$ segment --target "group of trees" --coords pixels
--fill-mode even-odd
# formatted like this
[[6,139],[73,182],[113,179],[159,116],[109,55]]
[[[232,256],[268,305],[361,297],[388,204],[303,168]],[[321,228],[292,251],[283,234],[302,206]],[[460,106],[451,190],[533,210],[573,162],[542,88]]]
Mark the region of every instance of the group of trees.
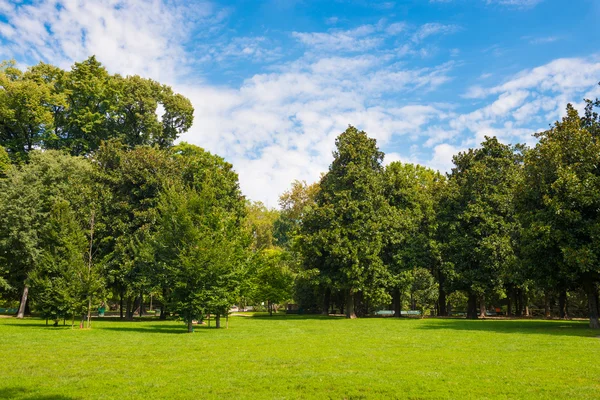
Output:
[[194,145],[173,142],[192,125],[193,109],[189,101],[166,86],[138,77],[111,75],[92,57],[67,71],[42,63],[21,72],[11,61],[0,65],[0,297],[20,304],[19,315],[26,314],[29,304],[40,314],[55,321],[87,314],[88,327],[92,310],[106,302],[119,306],[121,318],[132,318],[136,309],[142,316],[148,296],[160,303],[163,318],[172,313],[184,320],[192,332],[192,321],[213,313],[218,327],[232,305],[263,304],[272,314],[282,302],[294,299],[302,312],[338,310],[350,318],[390,307],[398,317],[405,308],[443,315],[464,307],[469,318],[485,315],[486,307],[502,305],[508,314],[525,315],[533,299],[542,299],[547,317],[557,300],[560,317],[566,317],[569,298],[585,298],[591,326],[599,329],[600,233],[600,118],[595,111],[600,102],[589,100],[583,117],[570,105],[564,118],[537,136],[540,142],[533,148],[503,144],[495,138],[486,138],[481,147],[456,154],[452,171],[445,175],[422,166],[398,162],[386,165],[374,139],[351,126],[337,138],[334,159],[328,171],[314,184],[296,181],[280,198],[279,211],[246,200],[240,192],[237,176],[230,164]]
[[[214,313],[219,327],[221,318],[243,296],[251,301],[270,300],[261,281],[275,260],[258,252],[258,227],[248,222],[253,206],[241,195],[237,175],[230,164],[196,146],[184,143],[173,144],[174,140],[192,125],[193,111],[190,102],[167,87],[145,78],[111,75],[92,57],[67,71],[45,64],[36,65],[23,72],[9,61],[0,66],[0,267],[0,297],[6,301],[20,301],[19,316],[23,316],[31,305],[36,312],[58,324],[59,319],[87,314],[88,327],[92,310],[109,301],[119,303],[121,318],[132,318],[135,309],[142,315],[146,298],[153,296],[161,305],[163,318],[169,313],[179,315],[192,331],[192,321]],[[249,264],[260,273],[248,277]]]
[[311,271],[313,292],[316,298],[323,299],[322,310],[327,310],[333,301],[350,318],[390,305],[398,317],[403,303],[414,309],[435,309],[438,315],[448,315],[448,306],[457,296],[465,298],[467,318],[486,316],[486,305],[504,305],[508,314],[525,315],[533,297],[543,298],[545,315],[550,316],[550,300],[558,297],[560,317],[565,317],[567,292],[585,293],[591,328],[599,328],[600,235],[600,121],[595,109],[600,101],[588,101],[583,117],[569,104],[565,117],[546,131],[537,134],[539,141],[535,147],[502,144],[495,138],[486,138],[479,148],[459,153],[453,157],[454,167],[446,176],[420,166],[395,162],[382,166],[383,155],[366,133],[350,127],[337,138],[333,162],[319,183],[296,226],[293,246],[305,272]]

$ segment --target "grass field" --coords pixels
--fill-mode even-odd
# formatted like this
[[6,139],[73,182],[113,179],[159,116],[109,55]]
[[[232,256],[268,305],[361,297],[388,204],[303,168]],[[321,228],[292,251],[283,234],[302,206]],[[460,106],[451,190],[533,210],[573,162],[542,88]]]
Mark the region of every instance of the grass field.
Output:
[[348,320],[337,318],[290,316],[231,317],[229,330],[199,327],[194,334],[186,334],[184,323],[151,321],[141,322],[95,321],[92,330],[46,327],[44,321],[33,319],[21,321],[11,318],[0,318],[0,398],[21,399],[157,399],[184,398],[278,399],[443,398],[600,398],[600,340],[585,322],[504,320],[469,321],[454,319],[370,319]]

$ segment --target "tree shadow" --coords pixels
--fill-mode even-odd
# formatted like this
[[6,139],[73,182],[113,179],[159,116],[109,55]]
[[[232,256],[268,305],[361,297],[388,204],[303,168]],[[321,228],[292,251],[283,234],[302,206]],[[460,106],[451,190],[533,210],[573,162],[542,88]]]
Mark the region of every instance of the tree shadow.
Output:
[[275,320],[342,320],[346,318],[342,316],[327,315],[315,314],[292,314],[278,313],[271,316],[267,313],[257,313],[246,317],[254,319]]
[[4,388],[0,388],[0,399],[31,400],[72,400],[79,399],[79,397],[75,397],[55,394],[41,394],[38,392],[34,392],[26,388],[22,387],[8,387]]
[[[130,326],[102,326],[96,329],[101,330],[131,332],[151,333],[174,334],[187,334],[187,326],[183,322],[180,326],[174,325],[167,325],[151,324],[146,323],[142,324],[137,324]],[[198,330],[198,326],[194,326],[196,332]]]
[[541,334],[561,336],[596,337],[600,332],[590,329],[588,321],[556,320],[508,320],[486,319],[475,320],[457,319],[445,319],[437,318],[432,320],[424,319],[422,324],[417,327],[418,329],[431,330],[441,330],[474,331],[513,334]]

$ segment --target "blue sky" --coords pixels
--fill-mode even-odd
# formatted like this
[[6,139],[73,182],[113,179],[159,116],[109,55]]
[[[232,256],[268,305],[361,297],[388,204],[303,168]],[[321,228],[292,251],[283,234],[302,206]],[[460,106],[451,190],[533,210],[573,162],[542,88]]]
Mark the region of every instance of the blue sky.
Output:
[[600,96],[600,50],[597,39],[600,33],[600,0],[485,0],[323,1],[279,0],[261,1],[89,0],[0,1],[0,57],[16,59],[23,67],[42,61],[66,67],[93,54],[113,73],[142,75],[169,84],[192,100],[196,110],[194,127],[181,138],[225,157],[238,171],[243,191],[250,198],[276,207],[278,195],[295,179],[314,181],[329,166],[335,138],[349,123],[367,131],[386,153],[386,162],[398,160],[419,163],[448,172],[453,154],[480,143],[485,135],[495,135],[505,142],[535,144],[532,135],[560,117],[568,101],[581,108],[583,98]]

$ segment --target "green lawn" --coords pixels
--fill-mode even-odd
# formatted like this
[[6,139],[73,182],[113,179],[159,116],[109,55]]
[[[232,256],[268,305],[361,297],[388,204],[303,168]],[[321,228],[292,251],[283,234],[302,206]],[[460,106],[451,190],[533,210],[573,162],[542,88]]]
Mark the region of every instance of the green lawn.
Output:
[[127,399],[218,398],[245,399],[348,398],[461,398],[600,398],[600,338],[584,322],[433,319],[359,319],[289,316],[231,317],[229,330],[200,327],[192,334],[186,334],[184,323],[155,321],[135,322],[95,321],[91,331],[64,327],[54,328],[37,319],[23,320],[0,318],[0,398],[23,399]]

